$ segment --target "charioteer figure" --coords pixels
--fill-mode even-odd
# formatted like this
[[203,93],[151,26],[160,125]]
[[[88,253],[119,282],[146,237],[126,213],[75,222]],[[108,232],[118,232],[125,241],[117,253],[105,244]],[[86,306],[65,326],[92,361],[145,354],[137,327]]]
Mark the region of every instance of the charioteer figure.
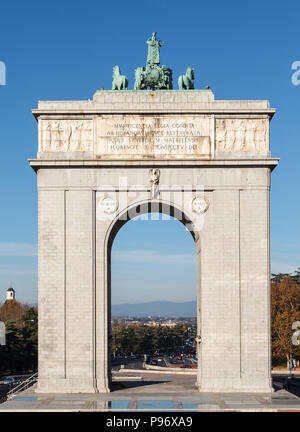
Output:
[[161,64],[160,63],[160,53],[159,49],[162,45],[164,41],[158,41],[156,40],[156,36],[157,32],[153,32],[152,34],[152,38],[149,38],[147,41],[148,47],[147,64],[152,65],[156,64],[157,65]]
[[172,70],[164,66],[160,67],[160,48],[163,44],[163,41],[156,39],[156,32],[153,32],[151,37],[146,42],[148,46],[147,63],[146,67],[140,67],[136,69],[135,73],[135,77],[134,90],[146,90],[149,86],[151,90],[159,89],[164,89],[168,90],[173,88],[172,83]]

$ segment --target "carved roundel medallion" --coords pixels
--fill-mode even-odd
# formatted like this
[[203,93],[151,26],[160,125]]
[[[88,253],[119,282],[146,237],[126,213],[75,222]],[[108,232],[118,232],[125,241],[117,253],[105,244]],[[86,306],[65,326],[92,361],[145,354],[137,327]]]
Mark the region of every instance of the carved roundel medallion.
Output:
[[113,213],[117,210],[118,206],[118,204],[113,198],[109,197],[105,197],[100,201],[100,205],[104,213],[109,214]]
[[192,211],[198,214],[204,213],[208,209],[209,205],[207,198],[198,196],[197,196],[192,199]]

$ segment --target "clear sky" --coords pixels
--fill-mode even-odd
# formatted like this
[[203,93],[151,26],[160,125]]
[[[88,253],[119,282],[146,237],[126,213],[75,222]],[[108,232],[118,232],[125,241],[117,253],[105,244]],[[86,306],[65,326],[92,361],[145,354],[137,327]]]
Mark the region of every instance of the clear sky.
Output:
[[[210,85],[217,99],[268,99],[277,112],[271,123],[271,147],[273,156],[282,158],[272,177],[271,210],[271,247],[272,271],[277,272],[291,272],[300,265],[299,189],[300,179],[299,161],[300,151],[300,87],[292,84],[292,63],[300,60],[299,27],[300,1],[252,0],[248,2],[237,0],[194,1],[162,0],[149,2],[116,0],[109,2],[87,0],[11,1],[0,4],[0,61],[6,65],[6,85],[0,85],[0,138],[2,161],[0,173],[1,214],[0,235],[0,301],[4,299],[4,293],[10,282],[15,287],[19,300],[33,303],[37,301],[37,208],[36,177],[26,160],[35,156],[37,149],[37,126],[30,109],[37,107],[38,100],[87,100],[101,87],[111,89],[112,66],[119,64],[122,73],[129,77],[129,88],[133,88],[134,69],[145,64],[147,52],[146,40],[154,30],[165,43],[161,49],[161,61],[173,70],[174,80],[190,66],[195,67],[196,89]],[[141,294],[141,282],[149,287],[166,282],[180,286],[170,299],[168,288],[158,299],[189,300],[195,297],[194,276],[181,277],[192,273],[193,263],[188,259],[194,247],[188,234],[178,222],[155,221],[147,223],[127,223],[120,232],[115,242],[113,268],[119,271],[113,276],[115,304],[124,301],[122,289],[126,280],[132,289],[129,299],[149,300],[149,288]],[[157,261],[158,256],[162,262],[168,262],[167,272],[159,277],[160,263],[152,272],[153,279],[143,280],[146,264]],[[130,251],[132,259],[139,250],[139,266],[124,262],[124,251]],[[132,242],[127,241],[131,230],[137,235]],[[182,290],[184,283],[189,286],[184,296]]]
[[194,240],[191,234],[182,223],[171,217],[167,221],[161,214],[153,213],[147,215],[148,220],[139,218],[133,219],[125,224],[118,233],[113,244],[112,253],[112,304],[133,303],[139,303],[158,300],[181,301],[188,301],[196,299],[196,250]]

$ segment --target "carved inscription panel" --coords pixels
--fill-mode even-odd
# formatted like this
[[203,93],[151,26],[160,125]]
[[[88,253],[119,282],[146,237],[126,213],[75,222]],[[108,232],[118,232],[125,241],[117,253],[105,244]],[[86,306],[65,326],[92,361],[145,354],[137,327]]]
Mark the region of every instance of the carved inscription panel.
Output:
[[212,149],[214,126],[213,116],[163,116],[124,115],[114,116],[105,115],[97,117],[96,132],[96,157],[112,158],[143,158],[152,157],[162,158],[202,157],[211,158]]
[[74,152],[78,151],[83,152],[93,150],[93,120],[43,120],[39,120],[39,152]]
[[216,119],[216,150],[221,152],[240,151],[269,151],[269,119],[245,119],[241,118],[239,119]]
[[230,118],[216,119],[209,115],[186,115],[182,116],[166,115],[100,115],[93,119],[39,119],[39,152],[91,152],[95,157],[119,159],[125,158],[136,159],[155,158],[160,159],[193,158],[197,159],[214,158],[214,151],[221,152],[267,152],[269,148],[269,119]]

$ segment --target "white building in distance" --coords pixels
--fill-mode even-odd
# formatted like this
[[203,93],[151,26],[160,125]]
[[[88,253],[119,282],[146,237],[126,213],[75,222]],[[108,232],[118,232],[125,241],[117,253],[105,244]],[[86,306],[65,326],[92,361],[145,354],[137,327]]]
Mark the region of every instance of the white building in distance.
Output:
[[15,290],[11,287],[9,287],[6,292],[6,301],[15,299]]

